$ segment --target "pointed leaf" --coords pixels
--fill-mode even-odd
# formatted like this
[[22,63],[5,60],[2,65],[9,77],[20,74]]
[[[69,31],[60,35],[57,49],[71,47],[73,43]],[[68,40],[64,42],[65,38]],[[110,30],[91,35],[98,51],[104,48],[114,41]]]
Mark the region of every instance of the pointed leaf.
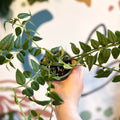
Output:
[[12,36],[9,42],[9,44],[7,48],[8,51],[11,51],[13,49],[14,45],[14,36]]
[[19,13],[17,17],[21,19],[31,16],[31,14],[25,13]]
[[41,51],[40,47],[39,49],[36,49],[34,55],[34,56],[38,56],[41,52]]
[[56,48],[52,48],[51,51],[53,54],[54,54],[60,50],[60,47],[54,47]]
[[99,71],[98,69],[97,75],[94,77],[99,78],[108,77],[112,72],[112,70],[110,69],[105,70],[101,69]]
[[62,99],[56,92],[52,91],[51,92],[47,94],[47,96],[54,99],[58,101],[64,102]]
[[38,36],[34,36],[33,35],[32,40],[37,41],[39,41],[43,39]]
[[117,77],[116,75],[112,81],[113,82],[120,82],[120,75],[117,75]]
[[116,42],[116,37],[114,33],[110,30],[108,30],[108,38],[109,42],[114,43]]
[[37,82],[42,85],[46,84],[45,83],[44,77],[43,76],[39,76],[38,78],[37,76]]
[[25,77],[22,72],[18,69],[16,71],[16,82],[21,85],[24,85],[26,81]]
[[87,66],[88,64],[89,71],[90,71],[94,63],[94,57],[92,56],[88,56],[86,60]]
[[4,62],[5,61],[5,57],[2,55],[0,55],[0,64],[1,66]]
[[106,37],[104,37],[106,36],[101,33],[97,31],[96,34],[97,32],[97,36],[100,44],[104,46],[106,46],[108,43],[108,41]]
[[13,54],[9,53],[7,55],[6,53],[6,58],[11,59],[13,58]]
[[112,49],[112,55],[114,59],[117,59],[120,53],[120,52],[119,48],[115,47]]
[[29,97],[34,95],[34,92],[32,88],[30,87],[28,87],[22,91],[22,94],[28,96],[29,96]]
[[13,38],[12,34],[10,34],[8,35],[1,40],[0,43],[0,49],[4,50],[8,50],[6,49],[8,48],[10,43]]
[[12,62],[9,62],[9,65],[15,69],[15,67]]
[[99,42],[93,39],[91,39],[91,44],[94,49],[97,49],[99,46]]
[[29,47],[29,40],[30,39],[26,38],[24,43],[22,47],[24,49],[22,50],[27,50]]
[[24,71],[23,73],[26,78],[30,78],[32,75],[33,74],[29,71]]
[[39,83],[37,81],[33,81],[32,83],[31,81],[31,88],[37,91],[39,88]]
[[31,64],[34,71],[37,72],[39,71],[39,66],[35,61],[31,59]]
[[14,44],[15,49],[16,48],[20,48],[22,43],[22,40],[20,36],[18,36],[15,41]]
[[37,116],[37,112],[35,110],[31,110],[31,114],[35,117]]
[[18,60],[23,63],[24,63],[24,57],[22,53],[18,53],[17,56]]
[[75,54],[79,54],[80,52],[79,47],[78,49],[74,43],[70,43],[71,45],[72,52]]
[[115,34],[117,38],[117,41],[120,42],[120,31],[116,31]]
[[87,52],[91,51],[91,47],[88,45],[82,42],[79,42],[81,47],[83,50],[83,51]]
[[21,30],[22,31],[20,27],[16,27],[15,30],[16,36],[19,36],[21,34]]
[[33,100],[34,102],[38,104],[43,106],[47,105],[52,101],[48,100],[44,101]]
[[102,64],[107,62],[110,56],[110,50],[106,49],[104,49],[100,51],[98,59],[99,64]]
[[72,69],[74,67],[72,67],[68,64],[64,64],[63,68],[64,67],[66,69]]

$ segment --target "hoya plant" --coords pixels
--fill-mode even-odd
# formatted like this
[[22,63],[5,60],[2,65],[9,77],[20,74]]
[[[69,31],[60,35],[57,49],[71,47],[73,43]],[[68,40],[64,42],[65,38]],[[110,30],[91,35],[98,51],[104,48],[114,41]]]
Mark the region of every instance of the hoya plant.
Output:
[[[19,13],[16,18],[12,18],[4,22],[4,28],[7,29],[6,27],[6,23],[7,23],[11,24],[14,30],[14,32],[9,34],[2,39],[0,41],[0,65],[4,65],[8,69],[10,69],[10,66],[16,70],[15,74],[16,78],[16,83],[19,85],[10,89],[14,91],[15,99],[15,101],[18,105],[23,116],[25,120],[31,120],[33,115],[34,116],[36,120],[44,120],[41,116],[48,106],[51,105],[51,114],[50,118],[51,120],[53,109],[53,105],[59,105],[63,103],[64,102],[57,93],[50,89],[54,89],[54,85],[50,82],[55,80],[59,81],[63,80],[62,76],[66,75],[67,74],[64,79],[65,79],[73,68],[73,67],[78,65],[86,67],[89,71],[91,70],[93,66],[99,66],[99,69],[95,77],[98,78],[108,77],[114,71],[119,73],[119,67],[120,67],[119,63],[117,68],[113,67],[110,67],[106,66],[111,55],[111,57],[116,60],[119,56],[120,52],[120,34],[119,30],[114,33],[110,30],[107,31],[107,36],[104,35],[98,31],[96,31],[97,39],[98,40],[92,39],[90,41],[90,45],[86,44],[81,41],[79,41],[80,48],[79,46],[79,48],[74,44],[76,43],[70,43],[70,45],[71,49],[74,54],[74,56],[69,56],[69,53],[66,52],[62,46],[57,46],[49,50],[40,46],[37,42],[42,40],[41,36],[35,31],[31,29],[27,29],[26,25],[29,23],[30,24],[34,25],[31,20],[31,13]],[[33,59],[29,58],[30,63],[32,68],[32,71],[28,70],[22,71],[14,65],[13,59],[16,58],[23,64],[26,62],[24,58],[28,52],[35,58],[39,55],[43,53],[45,53],[42,59],[38,62]],[[39,113],[32,109],[28,116],[26,116],[22,109],[21,104],[25,99],[26,98],[28,98],[30,102],[31,101],[42,106],[45,106],[43,110]],[[44,85],[46,81],[48,85],[46,94],[45,94],[48,98],[48,100],[42,100],[42,101],[39,99],[37,100],[33,98],[35,92],[37,92],[40,88],[40,86],[44,86]],[[23,99],[18,99],[18,94],[17,96],[16,90],[20,88],[22,88]],[[113,78],[112,82],[119,82],[120,80],[120,75],[118,74]],[[26,33],[26,37],[23,41],[22,35]],[[31,33],[36,33],[36,34],[32,36]],[[32,46],[29,45],[32,43]],[[72,62],[75,61],[77,62]]]

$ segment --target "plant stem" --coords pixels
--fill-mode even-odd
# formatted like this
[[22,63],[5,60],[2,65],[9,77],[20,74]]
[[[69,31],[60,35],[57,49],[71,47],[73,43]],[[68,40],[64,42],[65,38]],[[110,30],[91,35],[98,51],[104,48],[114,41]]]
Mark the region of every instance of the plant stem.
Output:
[[40,112],[38,116],[40,117],[43,112],[45,111],[49,104],[47,104],[44,109]]
[[18,102],[20,103],[28,96],[26,96],[20,101]]
[[80,54],[73,57],[71,57],[67,60],[78,58],[77,57],[88,55],[101,50],[107,48],[105,49],[115,46],[119,46],[120,44],[120,43],[115,43],[117,44],[111,44],[107,46],[101,47],[100,47],[97,49],[93,49],[93,50],[89,52],[85,52]]
[[18,101],[18,105],[23,116],[25,120],[27,120],[26,116],[25,115],[21,106],[19,102]]
[[51,103],[51,111],[50,120],[52,119],[53,109],[53,105]]
[[111,69],[113,71],[119,72],[120,74],[120,71],[113,68],[106,67],[98,64],[93,64],[99,67],[106,68],[107,69]]
[[32,80],[41,72],[39,71],[31,78],[30,79],[30,80],[23,85],[21,86],[15,87],[12,89],[17,89],[23,87],[24,87]]

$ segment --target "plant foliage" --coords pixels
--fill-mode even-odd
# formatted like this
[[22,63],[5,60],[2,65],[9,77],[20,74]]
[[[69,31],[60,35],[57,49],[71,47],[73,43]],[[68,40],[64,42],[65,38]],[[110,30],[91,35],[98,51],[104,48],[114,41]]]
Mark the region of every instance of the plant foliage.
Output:
[[[36,35],[31,36],[31,32],[37,33],[37,32],[26,28],[26,24],[29,23],[33,24],[31,20],[31,13],[21,13],[19,14],[18,14],[17,18],[12,18],[4,22],[4,27],[5,29],[7,23],[11,24],[13,27],[15,32],[9,34],[2,39],[1,38],[0,45],[0,65],[7,64],[5,65],[10,66],[16,70],[16,82],[18,85],[17,87],[13,88],[15,95],[15,101],[20,107],[20,103],[25,99],[19,101],[16,94],[16,89],[21,88],[23,88],[22,94],[29,99],[29,100],[45,107],[42,112],[46,109],[49,104],[54,105],[59,105],[63,103],[64,102],[60,96],[55,92],[54,92],[50,89],[55,88],[51,81],[56,80],[58,81],[62,78],[56,74],[56,70],[54,69],[53,71],[52,66],[54,66],[59,67],[67,70],[71,69],[79,64],[79,66],[83,66],[88,68],[89,72],[91,70],[93,66],[99,66],[100,68],[96,74],[95,78],[99,78],[108,77],[112,74],[113,71],[118,72],[118,75],[114,77],[112,81],[115,82],[119,82],[120,80],[119,69],[107,67],[105,64],[108,63],[111,56],[116,60],[119,56],[120,52],[120,32],[118,31],[117,30],[114,34],[111,30],[108,30],[108,35],[106,36],[99,32],[98,31],[96,32],[98,40],[91,39],[91,44],[89,45],[80,41],[79,42],[80,47],[77,47],[74,43],[70,43],[72,52],[73,52],[74,56],[73,57],[67,56],[66,58],[66,53],[62,46],[52,48],[51,50],[46,49],[48,48],[43,48],[37,44],[37,42],[42,40],[42,36]],[[43,52],[44,50],[45,54],[45,55],[43,59],[40,63],[32,59],[30,59],[30,63],[32,68],[32,71],[26,70],[27,71],[22,71],[14,65],[13,60],[15,57],[22,63],[20,64],[25,64],[26,61],[24,59],[26,55],[27,51],[28,52],[35,58]],[[46,96],[48,97],[48,100],[42,100],[44,101],[33,99],[32,97],[36,91],[40,89],[40,87],[44,85],[45,83],[47,81],[48,85]],[[28,117],[27,118],[21,110],[25,120],[31,120],[31,116],[33,116],[37,119],[43,120],[40,113],[35,112],[37,111],[31,110]],[[24,42],[22,42],[22,37],[21,37],[24,32],[27,36]],[[33,45],[34,43],[34,47],[30,46],[31,41]],[[73,62],[65,62],[68,61],[76,61],[75,63]]]

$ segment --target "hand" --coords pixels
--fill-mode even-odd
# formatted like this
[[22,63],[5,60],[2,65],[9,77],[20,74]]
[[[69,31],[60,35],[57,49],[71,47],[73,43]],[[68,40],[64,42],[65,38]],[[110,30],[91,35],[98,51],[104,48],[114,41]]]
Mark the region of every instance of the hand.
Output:
[[[57,92],[64,101],[65,102],[61,105],[56,106],[56,109],[58,117],[61,120],[81,120],[81,119],[78,114],[77,109],[79,101],[83,88],[83,75],[80,67],[78,66],[74,67],[74,68],[69,76],[66,80],[62,81],[55,81],[51,82],[53,83],[55,87],[56,88],[52,90],[56,92]],[[71,113],[72,112],[74,113]]]

